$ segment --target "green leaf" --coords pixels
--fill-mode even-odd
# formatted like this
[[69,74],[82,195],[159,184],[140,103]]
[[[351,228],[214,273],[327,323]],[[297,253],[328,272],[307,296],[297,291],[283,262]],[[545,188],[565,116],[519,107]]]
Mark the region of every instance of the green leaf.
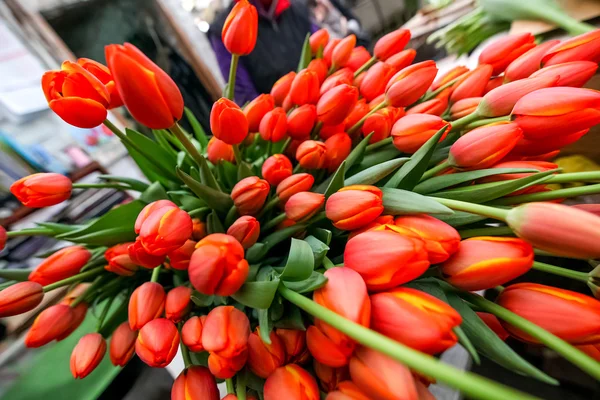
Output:
[[164,149],[157,143],[140,133],[132,129],[126,128],[126,134],[129,139],[138,146],[148,160],[160,166],[161,171],[169,174],[168,178],[176,179],[174,168],[177,161],[176,156]]
[[195,137],[198,141],[203,149],[206,149],[208,144],[208,138],[204,130],[199,122],[193,114],[189,108],[185,107],[185,113],[186,117],[192,128]]
[[308,243],[310,246],[314,256],[314,268],[318,268],[321,264],[329,249],[330,249],[328,245],[318,239],[314,236],[310,235],[303,240]]
[[345,160],[346,164],[345,168],[347,172],[352,166],[360,163],[362,159],[366,149],[373,134],[371,133],[363,139],[351,152]]
[[311,229],[311,233],[314,237],[322,242],[326,245],[327,245],[328,247],[331,242],[332,236],[332,232],[329,230],[322,228],[313,228],[315,229]]
[[27,281],[29,276],[33,269],[0,269],[0,278],[7,280],[13,280],[21,282],[23,281]]
[[344,178],[346,161],[343,161],[338,168],[335,173],[332,177],[324,192],[325,197],[327,198],[345,186]]
[[233,203],[229,195],[211,188],[195,180],[189,175],[178,169],[177,174],[189,188],[193,192],[200,198],[206,202],[209,207],[222,212],[226,212],[232,207]]
[[469,354],[473,360],[479,366],[481,362],[479,355],[476,350],[474,346],[468,337],[460,326],[456,326],[453,330],[457,337],[460,343]]
[[490,168],[480,170],[461,172],[439,176],[435,176],[420,183],[412,190],[421,194],[426,194],[467,182],[470,182],[484,177],[502,174],[522,173],[533,172],[539,172],[535,169],[515,168]]
[[251,263],[257,262],[264,257],[267,253],[269,249],[264,243],[258,242],[257,242],[246,251],[246,259]]
[[271,330],[272,332],[273,327],[269,313],[269,309],[257,309],[258,316],[258,320],[260,329],[260,336],[262,340],[265,344],[271,344],[270,336]]
[[149,160],[143,155],[129,145],[125,143],[123,143],[132,159],[134,160],[146,178],[151,182],[159,181],[166,186],[171,180],[167,177],[162,175],[162,172]]
[[201,155],[199,162],[199,171],[201,183],[209,187],[218,191],[222,191],[220,186],[212,172],[205,158]]
[[307,67],[310,62],[312,58],[312,54],[310,44],[310,33],[307,33],[304,41],[300,58],[299,63],[297,68],[297,72],[299,72]]
[[287,261],[284,269],[280,276],[283,281],[302,281],[310,277],[314,269],[314,256],[311,247],[307,242],[293,238],[291,239],[291,245]]
[[37,222],[36,225],[46,228],[50,229],[56,234],[60,234],[72,232],[82,229],[88,225],[71,225],[59,223],[47,222]]
[[437,218],[450,225],[456,227],[467,225],[487,219],[487,217],[469,213],[461,211],[456,211],[451,215],[436,215],[436,219]]
[[208,215],[207,219],[206,224],[207,233],[209,234],[218,233],[225,233],[225,230],[218,216],[215,211],[213,211]]
[[191,296],[191,299],[194,304],[199,307],[207,307],[213,304],[214,298],[214,296],[210,295],[206,295],[201,293],[197,291],[194,291]]
[[185,191],[169,191],[167,193],[170,199],[177,204],[179,204],[183,210],[187,211],[191,211],[197,209],[202,208],[207,206],[205,202],[189,193]]
[[171,144],[167,138],[169,134],[166,130],[161,129],[159,130],[152,130],[154,137],[160,146],[167,151],[173,155],[177,157],[177,151]]
[[255,174],[252,170],[248,163],[245,162],[241,162],[238,167],[237,172],[237,177],[238,181],[250,176],[254,176]]
[[225,186],[231,188],[238,182],[237,177],[237,167],[233,164],[227,161],[222,161],[217,166],[218,173],[220,180],[221,184],[225,183]]
[[441,204],[434,200],[422,195],[401,189],[387,188],[382,188],[383,194],[383,203],[386,214],[395,215],[405,215],[425,213],[430,214],[450,214],[454,213],[451,209]]
[[148,188],[148,183],[143,182],[136,179],[130,178],[111,175],[100,175],[97,177],[101,180],[105,181],[123,183],[129,186],[133,190],[137,191],[142,192]]
[[345,180],[345,186],[356,185],[362,184],[363,185],[371,185],[375,184],[393,172],[407,162],[410,158],[398,158],[389,161],[383,162],[377,165],[373,166],[350,177]]
[[168,199],[169,197],[163,186],[162,186],[160,182],[154,182],[140,195],[140,200],[146,203],[150,203],[159,200]]
[[313,271],[310,277],[304,280],[292,282],[293,281],[283,281],[283,284],[288,288],[298,293],[304,293],[311,292],[323,286],[327,282],[327,278],[321,273]]
[[235,294],[231,295],[233,299],[246,306],[257,309],[268,309],[273,301],[279,285],[279,279],[274,279],[276,280],[268,281],[246,282]]
[[433,153],[440,138],[448,127],[446,125],[435,134],[412,155],[407,163],[402,166],[386,184],[385,186],[391,188],[399,188],[408,190],[412,190],[417,184],[427,169]]
[[299,308],[295,306],[290,303],[288,303],[284,314],[282,318],[278,319],[274,324],[274,328],[300,330],[305,331],[306,329],[302,315]]
[[[402,153],[396,149],[392,144],[390,146],[365,155],[361,163],[353,168],[355,168],[362,171],[363,170],[381,163],[395,158]],[[355,171],[352,170],[348,172],[351,174]]]

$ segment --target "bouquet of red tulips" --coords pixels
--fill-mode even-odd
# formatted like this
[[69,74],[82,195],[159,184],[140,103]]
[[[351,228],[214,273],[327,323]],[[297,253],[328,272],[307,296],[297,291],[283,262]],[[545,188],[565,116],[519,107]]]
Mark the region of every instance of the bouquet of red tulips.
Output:
[[[458,389],[471,399],[533,399],[535,397],[443,363],[434,357],[459,342],[477,363],[482,355],[513,371],[554,385],[558,382],[522,358],[503,341],[508,337],[549,347],[595,378],[600,380],[600,302],[592,296],[534,283],[506,284],[533,269],[585,282],[598,295],[600,271],[580,272],[536,261],[536,255],[594,260],[600,257],[600,205],[566,206],[562,199],[600,192],[600,183],[552,190],[549,183],[600,181],[600,172],[563,173],[551,160],[563,146],[575,142],[600,121],[600,92],[580,87],[595,74],[600,56],[600,30],[565,41],[536,44],[530,34],[501,38],[484,50],[474,71],[460,66],[439,77],[433,60],[412,64],[415,50],[405,49],[411,33],[401,28],[379,39],[372,55],[356,45],[353,35],[337,41],[321,30],[307,37],[298,68],[275,83],[270,94],[262,94],[242,108],[232,100],[238,58],[251,52],[258,36],[255,8],[244,0],[235,5],[222,30],[223,43],[232,54],[230,80],[223,97],[212,105],[210,137],[186,108],[175,82],[132,44],[106,46],[106,66],[88,59],[64,62],[60,71],[46,72],[41,83],[51,109],[70,124],[85,128],[103,123],[118,136],[149,182],[107,175],[97,184],[72,184],[67,177],[50,173],[27,176],[14,184],[10,191],[28,207],[46,207],[68,200],[72,190],[102,187],[141,192],[139,197],[82,226],[42,223],[36,228],[1,233],[2,246],[10,236],[45,235],[74,243],[49,255],[33,272],[0,271],[7,280],[0,292],[0,316],[5,317],[35,309],[49,290],[70,288],[62,301],[41,311],[26,336],[25,345],[35,348],[66,337],[80,325],[89,309],[97,308],[97,330],[83,336],[72,352],[70,368],[75,379],[88,376],[108,352],[113,365],[123,366],[135,355],[152,367],[166,367],[180,350],[186,366],[173,385],[172,400],[219,399],[217,381],[227,381],[228,399],[303,400],[329,399],[432,399],[426,386],[436,381]],[[153,130],[154,140],[128,128],[123,132],[106,119],[108,109],[124,106],[139,123]],[[499,292],[495,303],[473,292],[490,289]],[[192,129],[187,132],[178,122],[184,115]]]

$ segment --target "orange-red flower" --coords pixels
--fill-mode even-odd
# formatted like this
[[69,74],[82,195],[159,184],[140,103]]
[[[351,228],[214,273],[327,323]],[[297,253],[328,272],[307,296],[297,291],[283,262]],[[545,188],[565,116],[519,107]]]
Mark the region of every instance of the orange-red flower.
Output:
[[325,198],[323,194],[310,192],[300,192],[291,196],[285,204],[285,211],[286,217],[296,222],[302,222],[308,220],[313,216],[321,209],[324,202],[325,202]]
[[267,141],[277,142],[284,139],[287,131],[287,115],[283,108],[277,107],[265,114],[260,123],[259,128],[259,132],[262,138]]
[[283,399],[290,400],[319,400],[320,396],[318,387],[314,378],[305,370],[294,364],[288,364],[288,365],[278,368],[269,376],[264,385],[264,400],[279,400]]
[[349,59],[345,66],[354,72],[356,71],[371,59],[371,55],[367,49],[363,46],[358,46],[353,49]]
[[[147,218],[155,211],[159,210],[160,208],[167,207],[177,207],[174,203],[168,200],[159,200],[148,204],[142,210],[138,215],[135,222],[134,229],[135,233],[138,234],[140,233],[142,225]],[[117,251],[119,249],[113,249]]]
[[130,328],[128,322],[124,322],[115,329],[112,335],[109,346],[109,355],[112,365],[124,367],[132,357],[135,350],[135,344],[137,337],[137,332]]
[[385,92],[386,99],[389,105],[396,107],[406,107],[416,102],[428,89],[434,80],[438,70],[434,61],[430,60],[411,65],[403,69],[394,75],[389,81],[386,87]]
[[336,368],[331,367],[314,360],[313,363],[313,367],[316,377],[318,378],[320,387],[327,393],[335,390],[339,383],[350,379],[349,370],[347,366]]
[[81,324],[85,318],[88,308],[88,304],[85,302],[81,302],[76,306],[72,308],[72,304],[77,297],[84,293],[84,288],[87,289],[85,286],[79,285],[64,298],[61,302],[61,304],[71,306],[71,313],[72,317],[70,321],[69,326],[59,335],[56,338],[57,341],[63,340],[76,330]]
[[366,395],[360,390],[356,384],[349,380],[338,383],[336,391],[330,391],[327,395],[326,400],[371,400],[371,398]]
[[312,104],[306,104],[293,110],[287,118],[287,134],[294,139],[302,139],[300,140],[308,139],[316,121],[317,117],[316,107]]
[[290,363],[301,364],[307,361],[310,355],[306,346],[306,332],[301,330],[287,329],[277,328],[275,332],[284,346],[286,358],[285,363],[288,364]]
[[322,140],[326,140],[339,133],[344,133],[344,123],[339,124],[335,125],[330,125],[322,126],[319,132],[319,136]]
[[522,33],[524,34],[506,36],[496,40],[484,48],[479,57],[479,64],[490,64],[493,68],[493,74],[497,75],[503,72],[510,63],[523,54],[535,47],[534,36],[529,33]]
[[138,237],[135,242],[128,247],[128,253],[131,260],[136,264],[141,266],[145,268],[152,269],[158,266],[164,262],[166,256],[155,256],[150,254],[143,246],[139,237]]
[[190,259],[195,249],[196,241],[192,240],[187,240],[184,245],[177,249],[168,253],[170,267],[177,270],[187,270],[189,266]]
[[247,362],[249,367],[254,374],[264,379],[268,378],[274,371],[285,363],[285,349],[281,340],[277,334],[272,330],[269,336],[271,343],[267,344],[260,338],[260,329],[258,326],[255,331],[248,337],[248,358]]
[[371,296],[372,307],[371,328],[414,349],[430,354],[436,354],[445,350],[454,345],[458,339],[451,330],[462,322],[461,316],[447,304],[428,294],[414,289],[401,287],[377,294]]
[[[501,292],[496,301],[499,305],[524,318],[564,340],[572,344],[591,344],[598,343],[600,338],[600,302],[592,297],[571,291],[534,283],[520,283],[509,286]],[[514,337],[527,342],[537,343],[537,340],[508,323],[502,322],[503,327]]]
[[31,272],[28,278],[29,281],[36,282],[44,286],[70,277],[78,273],[81,269],[91,259],[91,252],[82,246],[71,246],[59,250],[41,262],[37,268]]
[[367,101],[371,101],[380,95],[384,93],[388,82],[396,72],[398,70],[393,66],[385,62],[376,62],[366,73],[360,84],[360,93]]
[[275,106],[275,101],[272,95],[268,94],[261,94],[254,99],[244,107],[243,111],[245,116],[248,123],[248,132],[257,132],[261,121],[267,112],[271,111]]
[[260,225],[259,221],[255,218],[251,216],[242,216],[235,221],[227,230],[227,234],[233,236],[237,240],[238,240],[244,249],[247,249],[256,243],[260,234]]
[[478,97],[483,95],[492,74],[493,70],[492,66],[485,64],[479,66],[472,71],[462,74],[455,84],[452,87],[452,92],[450,96],[450,103],[454,103],[460,100],[473,97]]
[[82,379],[89,375],[101,362],[106,352],[106,343],[103,337],[98,333],[90,333],[83,336],[79,341],[73,350],[70,359],[70,367],[72,375],[76,379]]
[[309,191],[314,183],[314,178],[312,175],[305,173],[298,173],[300,174],[295,174],[285,179],[278,185],[276,189],[276,193],[282,204],[285,204],[290,197],[295,194],[301,192],[305,191]]
[[306,104],[316,104],[319,99],[320,91],[320,83],[318,75],[315,71],[305,69],[297,73],[293,80],[289,91],[291,102],[295,105],[300,106]]
[[120,96],[131,115],[140,123],[152,129],[167,129],[182,117],[184,105],[183,98],[176,84],[166,72],[161,69],[136,47],[129,43],[122,45],[111,44],[105,47],[105,54],[108,66],[111,72]]
[[[134,263],[129,254],[121,254],[111,258],[105,268],[107,271],[112,272],[118,275],[125,276],[133,276],[140,267],[135,263]],[[131,244],[127,244],[128,247]]]
[[341,124],[349,114],[358,99],[358,88],[346,84],[342,84],[335,87],[324,93],[319,100],[316,108],[318,119],[325,125],[334,125]]
[[[324,273],[328,280],[324,286],[316,290],[313,295],[313,301],[327,308],[349,320],[364,326],[369,326],[370,316],[370,304],[365,283],[359,274],[348,268],[339,267],[329,269]],[[348,364],[356,343],[349,337],[316,318],[315,325],[309,327],[306,340],[309,351],[318,362],[333,367],[340,367]],[[352,296],[347,295],[352,292]]]
[[392,119],[394,113],[388,108],[384,108],[369,116],[365,120],[361,129],[362,135],[365,137],[372,133],[369,143],[372,144],[385,139],[390,135],[393,123]]
[[152,367],[159,368],[163,368],[170,364],[177,353],[179,347],[180,335],[174,323],[169,320],[163,318],[159,318],[151,321],[141,328],[135,346],[135,350],[137,355],[143,362]]
[[205,350],[218,356],[225,358],[232,358],[240,355],[246,352],[248,341],[250,334],[250,323],[247,316],[241,311],[232,306],[218,306],[210,311],[203,324],[202,335],[202,344]]
[[339,38],[330,38],[330,39],[325,47],[323,51],[323,58],[327,63],[330,67],[332,64],[332,58],[333,52],[338,44],[340,43],[341,39]]
[[10,187],[11,193],[24,205],[28,207],[35,208],[47,207],[58,204],[70,198],[72,187],[72,183],[70,179],[63,175],[55,173],[36,173],[17,180]]
[[152,211],[142,222],[139,232],[140,241],[145,250],[150,254],[154,256],[164,256],[170,252],[179,248],[191,237],[193,225],[191,218],[188,213],[175,206],[165,206]]
[[174,382],[171,391],[171,400],[220,400],[220,395],[215,378],[210,372],[208,368],[202,366],[194,365],[183,370]]
[[256,45],[258,30],[258,14],[256,8],[247,0],[240,0],[234,6],[228,15],[223,26],[221,38],[225,47],[230,53],[238,55],[246,55],[250,54]]
[[352,239],[354,237],[359,234],[382,226],[383,225],[394,225],[394,217],[390,215],[381,215],[372,222],[358,229],[352,231],[349,235],[348,239]]
[[268,182],[255,176],[250,176],[239,181],[232,189],[231,196],[234,204],[241,215],[255,214],[261,209],[269,193],[270,187]]
[[592,213],[596,215],[600,216],[600,204],[592,204],[585,203],[581,204],[578,204],[570,206],[572,207]]
[[213,135],[218,139],[228,144],[232,145],[241,143],[247,137],[249,130],[249,124],[245,114],[236,103],[226,98],[221,98],[213,104],[210,116],[210,125]]
[[590,61],[574,61],[566,63],[550,65],[535,72],[530,76],[530,79],[540,77],[557,78],[556,86],[581,87],[585,85],[595,74],[598,67],[597,63]]
[[356,37],[354,34],[350,34],[337,43],[331,55],[331,63],[334,68],[345,67],[349,59],[356,44]]
[[502,76],[498,76],[491,79],[488,82],[483,93],[486,94],[492,90],[497,88],[503,85],[503,78]]
[[110,96],[110,101],[108,109],[116,108],[122,106],[123,102],[119,94],[110,70],[104,65],[94,60],[86,58],[77,58],[77,64],[97,78],[106,88]]
[[230,145],[220,140],[213,136],[209,141],[207,148],[207,157],[212,164],[216,165],[224,161],[233,162],[235,158],[233,149],[232,145]]
[[441,87],[457,79],[470,72],[469,68],[463,65],[459,65],[454,67],[445,73],[435,80],[430,88],[431,91],[435,91]]
[[394,146],[400,151],[411,154],[416,151],[436,133],[445,126],[447,126],[446,130],[440,139],[443,140],[450,128],[450,124],[445,121],[436,115],[424,114],[410,114],[399,119],[393,126],[391,132],[393,140]]
[[204,294],[209,295],[229,296],[235,293],[242,286],[245,281],[249,271],[248,263],[244,258],[244,249],[238,240],[234,237],[230,235],[217,233],[209,235],[197,243],[196,248],[192,256],[188,270],[190,281],[196,290]]
[[382,191],[377,187],[366,185],[352,185],[343,188],[329,197],[326,206],[326,214],[336,228],[346,230],[352,230],[357,229],[373,221],[383,212]]
[[[424,102],[412,107],[406,111],[406,115],[415,114],[428,114],[437,116],[441,116],[446,110],[448,106],[448,97],[443,97],[441,98],[435,98]],[[445,90],[450,90],[449,88]]]
[[360,346],[356,351],[350,362],[350,373],[352,378],[352,382],[364,393],[368,393],[370,397],[378,399],[408,399],[417,400],[418,398],[414,380],[410,370],[404,365],[384,354],[368,348]]
[[44,296],[42,285],[36,282],[24,281],[26,282],[19,282],[0,291],[0,318],[2,318],[17,315],[32,310],[40,304]]
[[320,169],[325,167],[327,159],[326,156],[326,147],[323,142],[311,140],[306,140],[299,145],[296,154],[296,159],[299,163],[301,167],[308,169]]
[[344,253],[344,265],[358,272],[363,278],[369,290],[386,290],[415,279],[424,273],[429,266],[428,254],[423,240],[405,236],[393,231],[393,226],[388,230],[378,230],[368,231],[357,235],[348,241]]
[[348,130],[363,118],[370,110],[369,106],[364,98],[358,100],[352,110],[346,118],[344,122],[344,130]]
[[325,141],[327,165],[328,171],[331,172],[335,171],[348,156],[352,149],[352,141],[348,134],[341,132],[333,135]]
[[207,316],[193,316],[185,322],[181,330],[181,335],[182,341],[186,347],[188,347],[190,351],[195,352],[200,352],[204,350],[202,343],[202,336],[203,326],[205,322]]
[[41,312],[36,318],[33,323],[25,338],[25,345],[29,348],[35,348],[40,347],[58,338],[66,332],[70,327],[74,317],[72,309],[69,305],[63,304],[58,304],[49,307]]
[[325,60],[318,58],[317,59],[313,59],[308,65],[306,68],[307,70],[311,70],[317,73],[318,79],[319,77],[319,82],[321,83],[326,79],[328,71],[328,66]]
[[541,67],[541,63],[542,59],[549,49],[550,49],[560,42],[559,40],[550,40],[545,42],[544,42],[529,50],[510,63],[504,72],[504,82],[510,82],[527,78]]
[[230,358],[222,357],[214,353],[210,353],[208,360],[208,364],[211,374],[220,379],[228,379],[232,377],[245,366],[248,356],[248,351],[246,350],[237,356]]
[[170,320],[176,323],[181,321],[189,312],[191,308],[191,301],[192,289],[185,286],[180,286],[174,288],[167,293],[165,304],[165,317]]
[[198,241],[205,237],[206,235],[206,224],[198,218],[194,218],[192,219],[193,227],[193,232],[192,236],[193,240]]
[[275,154],[266,159],[263,164],[262,169],[262,174],[269,184],[273,186],[276,186],[282,181],[286,178],[292,175],[292,170],[293,168],[291,162],[285,155],[281,154]]
[[483,312],[475,312],[479,317],[501,340],[505,341],[510,335],[504,328],[501,323],[495,315],[489,313]]
[[317,54],[320,47],[322,51],[328,43],[330,35],[326,28],[322,28],[311,34],[309,41],[310,47],[311,47],[311,51],[313,55]]
[[397,70],[401,70],[405,68],[411,64],[416,56],[416,50],[412,49],[406,49],[388,58],[385,62],[393,66]]
[[450,110],[450,114],[451,120],[455,120],[461,118],[474,112],[477,108],[483,97],[473,97],[469,98],[465,98],[460,100],[453,104]]
[[292,83],[296,76],[296,72],[292,71],[278,79],[273,85],[270,93],[273,97],[275,101],[275,105],[282,106],[286,97],[290,91]]
[[374,48],[374,56],[378,59],[384,61],[403,50],[410,40],[411,36],[410,30],[406,29],[400,28],[385,35],[379,39],[377,41]]
[[469,132],[460,138],[451,146],[448,159],[449,164],[457,169],[470,170],[487,168],[495,164],[511,151],[516,144],[523,136],[523,132],[519,126],[513,122],[499,122],[477,128]]
[[145,282],[134,290],[129,299],[128,312],[129,325],[132,330],[139,330],[149,322],[161,316],[164,310],[166,297],[164,289],[159,283],[153,282]]
[[545,53],[541,61],[544,66],[559,64],[572,61],[591,61],[598,62],[600,57],[600,32],[597,30],[582,34],[556,44]]
[[344,84],[353,85],[354,75],[351,69],[347,68],[342,68],[329,76],[325,80],[321,86],[320,91],[320,95],[322,95],[330,90],[335,87]]

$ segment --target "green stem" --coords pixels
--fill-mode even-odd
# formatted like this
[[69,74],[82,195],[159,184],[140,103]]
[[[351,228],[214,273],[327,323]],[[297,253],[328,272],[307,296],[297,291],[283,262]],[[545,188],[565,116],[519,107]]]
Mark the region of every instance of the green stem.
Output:
[[293,172],[293,174],[295,174],[299,173],[302,169],[301,165],[299,164],[298,164],[294,167]]
[[256,217],[256,218],[260,220],[265,214],[280,203],[280,199],[277,195],[273,195],[275,196],[268,202],[264,205],[262,209]]
[[103,188],[122,190],[134,190],[130,187],[126,187],[118,184],[102,183],[91,184],[85,183],[74,183],[72,186],[73,189],[105,189]]
[[150,282],[158,282],[159,277],[161,270],[162,265],[159,265],[159,266],[153,269]]
[[0,278],[22,282],[28,280],[29,276],[33,270],[31,269],[0,269]]
[[505,221],[508,213],[508,210],[466,202],[444,198],[430,197],[430,198],[435,200],[444,205],[454,210],[467,212],[503,221]]
[[206,213],[210,212],[211,210],[210,208],[206,207],[202,207],[195,209],[188,212],[188,214],[192,217],[197,217],[202,216]]
[[510,116],[503,116],[499,117],[491,118],[479,120],[471,123],[466,126],[465,129],[470,130],[479,127],[498,122],[510,121]]
[[235,145],[232,145],[233,150],[236,163],[239,166],[243,162],[241,153],[238,144],[233,144]]
[[103,278],[107,277],[109,275],[103,275],[105,276],[100,276],[96,278],[92,284],[79,296],[70,304],[70,308],[74,308],[84,301],[87,302],[87,299],[91,297],[105,281]]
[[521,7],[527,7],[527,12],[537,15],[540,19],[545,20],[561,27],[574,36],[589,32],[597,28],[592,25],[581,22],[567,15],[559,9],[555,7],[536,7],[529,4],[529,2],[522,2]]
[[467,125],[475,121],[479,118],[480,118],[478,114],[475,112],[472,113],[467,115],[457,120],[451,122],[452,130],[458,130]]
[[[182,355],[182,357],[184,361],[185,368],[189,368],[188,367],[193,364],[191,358],[189,350],[185,345],[181,339],[180,342],[180,347]],[[178,326],[180,331],[180,333],[183,326],[183,322],[182,322],[178,324]]]
[[382,140],[378,142],[368,145],[365,150],[365,154],[379,149],[393,143],[393,139],[392,137],[388,137],[388,138]]
[[1,291],[19,282],[12,280],[9,281],[5,282],[1,284],[0,285],[0,291]]
[[225,227],[227,228],[232,225],[235,219],[238,214],[238,211],[235,205],[233,205],[229,210],[225,218]]
[[227,378],[229,379],[226,379],[226,383],[227,393],[230,394],[235,394],[235,391],[233,382],[231,378]]
[[522,317],[480,296],[463,291],[457,293],[469,302],[485,311],[493,314],[497,317],[536,339],[543,344],[560,354],[565,358],[596,379],[600,381],[600,363],[551,333]]
[[23,230],[15,231],[11,231],[7,232],[7,238],[22,236],[33,236],[37,235],[42,236],[52,236],[54,232],[51,229],[47,228],[28,228]]
[[186,152],[195,162],[199,167],[202,162],[204,157],[200,154],[198,150],[190,140],[185,132],[181,129],[180,125],[176,122],[170,129],[170,130],[177,139],[184,147]]
[[323,126],[323,122],[321,121],[317,121],[312,130],[310,135],[311,139],[315,140],[319,139],[319,134]]
[[358,77],[360,74],[368,69],[378,61],[376,57],[374,56],[367,61],[357,70],[356,70],[354,74],[354,78]]
[[600,184],[590,185],[556,190],[545,192],[541,192],[508,197],[491,202],[491,204],[498,205],[511,205],[532,202],[543,201],[574,197],[592,194],[596,194],[600,193]]
[[269,157],[270,156],[272,152],[272,148],[273,144],[271,140],[267,141],[267,144],[265,152],[267,157]]
[[284,143],[280,152],[282,154],[284,154],[291,143],[292,140],[291,137],[287,137]]
[[435,97],[448,87],[450,87],[456,83],[461,77],[459,77],[452,80],[450,81],[439,87],[439,88],[432,92],[426,93],[419,102],[420,103],[427,101]]
[[128,300],[129,296],[127,295],[126,300],[122,301],[118,308],[114,311],[108,319],[98,331],[105,339],[112,334],[112,328],[116,320],[122,318],[123,312],[127,309],[129,301]]
[[232,101],[234,100],[235,88],[236,77],[237,67],[239,59],[239,55],[235,54],[232,54],[228,81],[225,94],[225,97]]
[[441,163],[426,171],[422,176],[420,181],[424,181],[428,179],[445,170],[450,167],[448,160],[445,160],[445,161]]
[[333,74],[338,68],[335,64],[332,63],[332,64],[329,70],[328,71],[327,76],[329,76]]
[[131,140],[127,137],[125,133],[124,133],[110,121],[107,119],[105,120],[104,120],[103,124],[111,130],[121,141],[126,143],[135,147],[135,146]]
[[109,299],[104,307],[102,312],[98,320],[96,331],[100,331],[106,317],[113,303],[116,298],[116,296],[114,296]]
[[470,229],[459,231],[461,238],[464,239],[473,237],[486,236],[497,236],[514,235],[514,233],[510,227],[506,226],[501,226],[497,227],[488,227],[482,228]]
[[98,275],[104,271],[104,267],[100,267],[93,269],[73,276],[51,284],[44,286],[44,292],[48,292],[57,288],[71,284],[88,278],[93,277]]
[[349,320],[297,293],[281,285],[278,290],[281,296],[305,311],[352,338],[359,343],[376,351],[381,352],[398,361],[410,368],[460,390],[469,397],[478,399],[501,400],[516,398],[523,400],[537,399],[535,397],[515,390],[469,372],[458,370],[428,355],[419,352],[387,337]]
[[532,268],[541,271],[560,276],[576,280],[587,283],[589,278],[588,274],[583,272],[571,270],[548,264],[536,261],[534,261]]
[[543,183],[560,183],[577,182],[600,181],[600,171],[590,171],[588,172],[583,172],[567,173],[559,174],[552,176],[547,180]]
[[362,127],[367,118],[376,112],[384,108],[388,105],[386,99],[376,106],[368,113],[349,129],[347,133],[352,136],[352,134]]
[[279,215],[266,222],[263,227],[262,226],[260,231],[265,232],[275,227],[286,219],[286,215],[287,214],[283,213]]
[[246,400],[246,393],[247,391],[246,387],[247,377],[246,373],[247,374],[245,370],[242,371],[236,375],[236,392],[237,400]]

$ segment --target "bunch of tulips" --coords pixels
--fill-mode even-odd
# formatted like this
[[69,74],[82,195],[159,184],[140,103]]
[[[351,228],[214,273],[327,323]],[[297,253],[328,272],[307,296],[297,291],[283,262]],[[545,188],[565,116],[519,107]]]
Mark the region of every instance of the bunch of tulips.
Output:
[[[35,174],[15,182],[10,191],[27,207],[47,207],[70,199],[71,191],[105,187],[140,192],[139,197],[82,226],[42,223],[35,228],[0,233],[2,247],[9,237],[43,235],[74,243],[51,254],[33,271],[0,271],[7,281],[0,292],[1,318],[36,309],[47,291],[68,288],[63,300],[40,311],[24,341],[31,348],[66,339],[83,322],[89,309],[96,308],[97,330],[83,335],[72,352],[70,367],[74,378],[84,378],[96,368],[108,351],[112,364],[122,367],[135,355],[151,367],[166,367],[180,350],[186,366],[173,385],[172,400],[220,399],[217,382],[226,381],[227,399],[306,400],[376,399],[431,400],[428,384],[438,381],[477,399],[532,399],[536,397],[440,362],[436,356],[459,342],[477,363],[482,355],[513,371],[554,385],[558,382],[519,356],[504,342],[508,337],[550,348],[596,379],[600,379],[600,303],[591,294],[599,295],[600,269],[582,272],[536,261],[536,255],[592,260],[600,258],[600,205],[563,206],[563,199],[600,192],[600,172],[564,173],[551,161],[562,147],[574,142],[600,121],[600,92],[581,88],[596,72],[600,58],[600,30],[562,42],[552,41],[536,45],[532,35],[507,36],[486,47],[475,70],[460,66],[440,76],[433,60],[412,64],[416,51],[406,48],[411,33],[401,28],[377,40],[373,55],[356,44],[355,36],[332,40],[324,29],[307,37],[297,70],[280,78],[269,92],[240,107],[233,99],[237,62],[255,48],[258,13],[246,0],[235,4],[224,26],[221,38],[232,55],[230,82],[211,110],[209,136],[186,108],[175,82],[132,44],[106,46],[106,66],[90,59],[63,62],[61,70],[47,72],[41,80],[50,108],[69,124],[87,129],[104,123],[122,142],[149,182],[108,175],[95,184],[73,184],[67,177],[52,173]],[[509,284],[532,268],[589,284],[590,295],[534,283]],[[137,122],[153,130],[153,140],[131,129],[121,130],[107,120],[107,111],[123,105]],[[483,290],[498,291],[495,303],[473,292]],[[593,183],[552,190],[549,183]],[[191,129],[184,129],[178,122],[185,116]]]

